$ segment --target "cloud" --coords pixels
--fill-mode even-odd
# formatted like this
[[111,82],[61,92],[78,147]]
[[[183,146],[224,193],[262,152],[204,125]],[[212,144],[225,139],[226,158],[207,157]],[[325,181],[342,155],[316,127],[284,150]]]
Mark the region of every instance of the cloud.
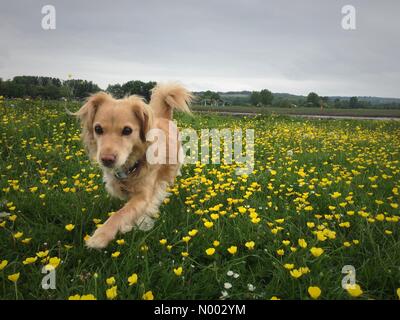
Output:
[[322,95],[370,95],[400,97],[397,85],[400,81],[400,65],[397,60],[400,55],[400,22],[396,16],[400,8],[400,3],[395,0],[370,3],[366,1],[353,0],[357,15],[357,30],[346,31],[341,28],[341,9],[348,1],[309,0],[297,1],[217,0],[193,1],[189,0],[149,1],[52,1],[56,9],[57,30],[46,31],[41,28],[41,9],[48,1],[18,1],[5,0],[0,15],[0,74],[4,79],[23,74],[47,75],[65,78],[70,73],[77,77],[94,81],[104,88],[109,84],[135,79],[150,80],[179,80],[195,90],[211,89],[216,90],[252,90],[268,88],[276,92],[304,94],[314,90]]

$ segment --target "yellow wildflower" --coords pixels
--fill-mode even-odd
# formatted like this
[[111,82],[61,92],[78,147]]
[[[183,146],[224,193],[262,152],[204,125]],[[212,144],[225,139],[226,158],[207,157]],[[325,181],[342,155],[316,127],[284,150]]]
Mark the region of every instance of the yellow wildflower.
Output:
[[318,298],[321,294],[321,289],[319,287],[315,286],[311,286],[308,288],[308,292],[311,298],[315,299],[319,299]]
[[112,300],[116,298],[118,294],[117,290],[117,286],[114,286],[106,290],[106,295],[107,299]]
[[144,293],[142,297],[143,300],[154,300],[154,296],[152,292],[153,291],[148,291]]
[[128,280],[129,286],[131,286],[137,283],[138,279],[138,275],[135,273],[133,273],[129,278],[128,276]]
[[233,255],[237,253],[237,246],[232,246],[228,248],[227,251],[231,254]]

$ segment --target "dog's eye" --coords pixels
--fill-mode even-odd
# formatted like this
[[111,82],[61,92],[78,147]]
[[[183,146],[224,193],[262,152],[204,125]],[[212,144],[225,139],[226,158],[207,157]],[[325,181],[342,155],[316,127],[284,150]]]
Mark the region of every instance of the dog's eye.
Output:
[[103,130],[101,126],[100,125],[96,125],[94,129],[94,131],[97,132],[95,133],[99,135],[103,134]]
[[129,127],[124,127],[122,131],[122,135],[130,135],[132,133],[132,129]]

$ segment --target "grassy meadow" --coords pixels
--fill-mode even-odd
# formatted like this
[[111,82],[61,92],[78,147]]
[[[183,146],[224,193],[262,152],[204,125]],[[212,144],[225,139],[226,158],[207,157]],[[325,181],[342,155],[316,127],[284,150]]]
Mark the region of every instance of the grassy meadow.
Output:
[[315,116],[319,115],[326,116],[336,116],[359,117],[377,117],[400,118],[400,109],[364,108],[355,109],[335,108],[329,108],[301,107],[292,108],[274,107],[270,107],[240,106],[232,105],[234,106],[212,106],[194,105],[193,110],[201,112],[215,112],[248,113],[252,113],[266,115],[308,115]]
[[[235,176],[233,165],[186,165],[160,210],[160,215],[153,229],[147,232],[137,230],[120,236],[103,251],[88,250],[84,245],[85,239],[115,211],[123,205],[121,201],[112,199],[106,194],[99,169],[89,162],[79,138],[80,130],[76,120],[66,114],[64,102],[42,102],[15,100],[0,103],[0,299],[305,299],[400,299],[400,121],[317,120],[294,119],[281,116],[241,117],[198,115],[193,117],[176,115],[180,127],[205,128],[255,128],[255,169],[249,176]],[[356,285],[346,290],[342,288],[342,268],[347,265],[354,266]],[[42,289],[43,267],[55,270],[56,286],[47,290]],[[79,104],[67,103],[68,110],[77,110]]]

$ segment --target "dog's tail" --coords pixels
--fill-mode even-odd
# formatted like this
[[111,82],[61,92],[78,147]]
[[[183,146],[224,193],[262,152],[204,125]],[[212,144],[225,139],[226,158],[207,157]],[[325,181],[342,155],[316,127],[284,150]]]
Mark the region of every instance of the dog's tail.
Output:
[[172,119],[172,115],[173,109],[187,113],[191,114],[189,107],[189,105],[193,98],[193,95],[184,87],[178,83],[167,83],[163,84],[157,84],[152,90],[150,105],[154,113],[155,117],[161,118]]

